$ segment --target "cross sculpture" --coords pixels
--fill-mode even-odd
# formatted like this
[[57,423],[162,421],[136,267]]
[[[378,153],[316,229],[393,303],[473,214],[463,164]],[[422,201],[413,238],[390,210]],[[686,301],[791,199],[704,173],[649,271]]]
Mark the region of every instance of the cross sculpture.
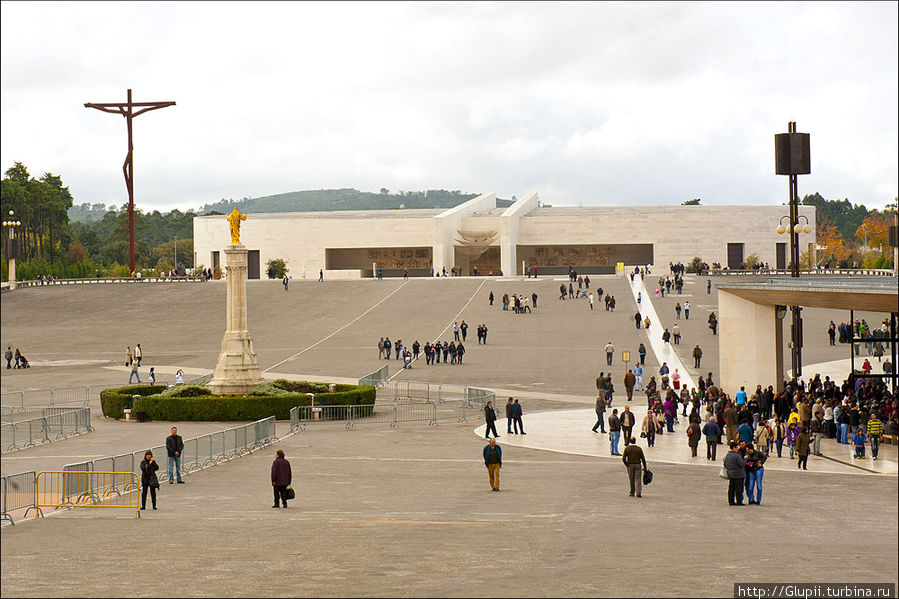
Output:
[[123,170],[129,199],[128,206],[129,230],[129,272],[133,274],[135,267],[134,242],[134,205],[133,182],[133,157],[132,118],[149,111],[175,105],[175,101],[155,102],[132,102],[132,89],[127,89],[127,103],[84,103],[85,107],[97,109],[106,112],[121,114],[126,119],[128,136],[128,152],[123,166]]

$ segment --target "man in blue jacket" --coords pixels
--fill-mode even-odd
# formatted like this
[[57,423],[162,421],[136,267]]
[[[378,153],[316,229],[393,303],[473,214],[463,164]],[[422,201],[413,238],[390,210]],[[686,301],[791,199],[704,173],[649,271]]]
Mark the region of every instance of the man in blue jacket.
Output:
[[502,465],[502,451],[500,446],[496,445],[496,439],[492,437],[484,448],[483,455],[488,474],[490,484],[492,491],[499,492],[499,487],[500,470]]
[[523,427],[522,416],[522,408],[517,397],[511,407],[511,413],[513,421],[514,434],[518,434],[519,430],[522,435],[526,434]]

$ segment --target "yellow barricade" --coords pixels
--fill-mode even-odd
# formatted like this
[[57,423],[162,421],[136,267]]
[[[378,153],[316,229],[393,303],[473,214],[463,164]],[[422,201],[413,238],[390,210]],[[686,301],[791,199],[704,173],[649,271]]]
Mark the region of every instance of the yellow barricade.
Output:
[[135,517],[139,517],[139,503],[140,484],[137,474],[132,472],[51,471],[37,472],[35,505],[38,509],[38,513],[42,515],[40,508],[62,508],[66,507],[81,508],[122,508],[135,510]]

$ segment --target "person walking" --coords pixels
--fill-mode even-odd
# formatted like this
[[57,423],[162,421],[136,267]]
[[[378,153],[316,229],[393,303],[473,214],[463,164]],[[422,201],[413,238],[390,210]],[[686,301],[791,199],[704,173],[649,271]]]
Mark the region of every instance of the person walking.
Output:
[[497,418],[492,401],[488,401],[484,408],[486,425],[485,438],[489,438],[490,432],[493,432],[494,438],[499,436],[496,430],[495,423]]
[[679,345],[681,338],[681,331],[678,324],[675,324],[672,329],[673,341],[675,345]]
[[513,434],[519,434],[519,430],[522,435],[526,434],[523,427],[522,416],[523,413],[521,405],[518,398],[515,398],[511,407],[511,411],[513,422]]
[[640,360],[640,364],[641,366],[645,365],[645,359],[647,352],[647,351],[643,343],[641,342],[638,349],[638,353]]
[[323,269],[320,269],[320,273],[319,275],[318,282],[323,282]]
[[678,301],[675,306],[676,318],[676,319],[680,319],[682,311],[682,309],[681,305]]
[[702,430],[703,435],[705,435],[707,446],[707,460],[716,461],[717,445],[720,442],[721,430],[716,421],[716,417],[713,415],[705,425]]
[[502,452],[501,447],[496,444],[495,438],[491,438],[483,450],[483,456],[486,468],[487,468],[489,481],[492,491],[496,492],[500,491],[500,471],[502,464]]
[[876,411],[872,411],[872,412],[866,426],[866,430],[871,446],[871,454],[874,461],[878,460],[879,445],[883,438],[883,426],[881,421],[878,417]]
[[610,340],[607,344],[605,347],[605,350],[607,362],[607,365],[611,366],[615,349]]
[[642,422],[641,429],[642,436],[646,437],[647,447],[654,447],[656,431],[656,422],[655,417],[652,411],[648,409],[647,413]]
[[626,468],[628,476],[630,489],[629,496],[634,497],[636,492],[636,497],[642,497],[642,472],[647,469],[646,461],[643,449],[636,444],[636,439],[632,437],[626,440],[627,445],[624,450],[622,456],[622,460]]
[[492,306],[495,298],[493,291],[491,291],[489,295],[489,305]]
[[685,319],[689,320],[690,308],[690,302],[686,300],[683,307]]
[[711,281],[709,278],[707,281],[707,294],[710,294],[711,292]]
[[589,296],[589,306],[591,311],[595,310],[594,309],[594,296],[592,292],[590,292],[588,298]]
[[701,368],[701,359],[703,354],[702,350],[698,344],[694,348],[692,354],[694,361],[694,368],[698,369]]
[[630,406],[626,405],[620,417],[620,422],[626,448],[632,441],[632,430],[636,421],[635,415],[630,410]]
[[643,377],[643,368],[639,362],[635,364],[635,365],[632,371],[635,377],[635,390],[639,391],[643,391],[643,385],[642,381]]
[[131,384],[133,379],[136,377],[137,383],[141,383],[138,370],[138,364],[136,361],[132,361],[128,384]]
[[279,508],[279,498],[282,508],[287,509],[288,493],[288,488],[292,481],[291,467],[289,461],[285,459],[285,454],[282,449],[278,449],[274,460],[271,467],[271,480],[273,489],[274,501],[272,508]]
[[147,450],[143,459],[139,466],[141,473],[141,505],[140,510],[146,510],[146,500],[148,488],[150,492],[153,511],[157,509],[157,489],[160,487],[156,472],[159,468],[158,464],[155,460],[151,450]]
[[736,505],[740,506],[744,505],[743,500],[744,481],[746,474],[746,463],[743,457],[740,455],[738,445],[735,441],[730,441],[730,450],[725,457],[723,469],[724,467],[729,482],[728,487],[728,504],[732,506]]
[[600,393],[595,402],[595,412],[597,416],[597,423],[591,428],[592,432],[597,433],[597,428],[600,428],[602,433],[605,434],[605,430],[604,413],[606,409],[604,394]]
[[688,444],[691,450],[691,457],[697,457],[698,449],[698,445],[702,435],[698,422],[691,421],[686,431],[686,434],[688,438]]
[[821,443],[824,437],[825,431],[824,421],[820,414],[816,413],[811,421],[810,426],[812,449],[812,455],[821,456]]
[[[799,433],[795,440],[796,452],[798,456],[797,467],[807,471],[807,463],[811,445],[809,436],[805,430],[801,427],[799,427]],[[792,453],[792,446],[791,448],[791,455]]]
[[142,350],[140,344],[137,344],[134,350],[134,359],[136,362],[138,367],[142,366],[141,365],[142,355]]
[[512,423],[513,419],[512,412],[512,406],[515,400],[511,397],[509,397],[506,405],[505,406],[505,414],[507,422],[507,434],[512,434]]
[[633,394],[636,383],[636,377],[634,374],[632,369],[629,369],[624,377],[624,384],[626,392],[628,402],[632,401]]
[[168,456],[168,469],[169,483],[172,484],[175,479],[173,473],[173,466],[175,475],[177,475],[177,484],[183,484],[181,477],[181,458],[184,445],[182,437],[177,434],[177,427],[172,427],[170,436],[166,438],[165,444]]
[[133,361],[133,351],[130,346],[126,346],[126,357],[125,366],[131,366],[131,365]]
[[286,273],[282,280],[282,283],[285,291],[288,291],[289,279]]
[[456,321],[453,326],[454,341],[459,341],[460,339],[460,326],[458,322],[459,321]]
[[610,445],[610,451],[611,455],[621,455],[618,451],[618,444],[621,433],[621,426],[617,408],[612,410],[612,415],[608,418]]
[[11,362],[13,358],[13,353],[11,349],[11,346],[9,346],[4,355],[4,359],[5,358],[7,363],[6,368],[8,369],[12,369]]
[[667,328],[666,328],[663,333],[662,335],[662,339],[666,347],[666,348],[671,346],[670,345],[671,334]]

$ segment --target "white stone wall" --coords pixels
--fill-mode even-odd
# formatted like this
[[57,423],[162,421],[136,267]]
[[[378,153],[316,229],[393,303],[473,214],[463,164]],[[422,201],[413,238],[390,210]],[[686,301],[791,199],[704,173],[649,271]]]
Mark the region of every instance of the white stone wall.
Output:
[[[325,263],[325,248],[424,246],[433,247],[435,269],[453,267],[456,231],[461,228],[472,231],[500,230],[502,246],[535,245],[650,243],[654,245],[654,265],[666,268],[669,262],[688,263],[694,256],[727,265],[727,243],[744,243],[744,257],[754,253],[773,268],[776,264],[776,243],[789,243],[789,236],[775,233],[780,218],[788,214],[787,206],[753,206],[563,207],[537,208],[520,217],[524,209],[501,215],[495,213],[495,194],[485,194],[451,210],[358,211],[354,212],[251,214],[241,227],[241,242],[250,249],[260,249],[260,267],[264,277],[265,262],[273,258],[286,259],[292,276],[299,278],[305,264],[308,277],[316,276]],[[195,259],[198,266],[212,266],[211,252],[222,249],[231,242],[225,216],[194,218]],[[799,211],[811,222],[812,234],[800,234],[800,246],[806,248],[815,241],[815,209],[804,205]],[[335,271],[331,276],[358,276],[358,272]],[[521,205],[536,202],[536,194],[528,194]],[[503,262],[514,260],[509,252]]]
[[[654,247],[654,265],[667,267],[669,262],[682,262],[686,265],[695,255],[710,263],[715,262],[727,265],[727,243],[744,243],[744,257],[754,253],[773,268],[776,264],[776,242],[787,243],[787,262],[789,262],[789,235],[777,235],[776,229],[781,217],[789,214],[787,206],[659,206],[655,207],[629,207],[539,208],[521,219],[519,243],[523,245],[554,244],[652,243]],[[800,247],[805,248],[815,240],[815,209],[811,206],[802,206],[799,211],[811,222],[812,234],[800,234]]]

